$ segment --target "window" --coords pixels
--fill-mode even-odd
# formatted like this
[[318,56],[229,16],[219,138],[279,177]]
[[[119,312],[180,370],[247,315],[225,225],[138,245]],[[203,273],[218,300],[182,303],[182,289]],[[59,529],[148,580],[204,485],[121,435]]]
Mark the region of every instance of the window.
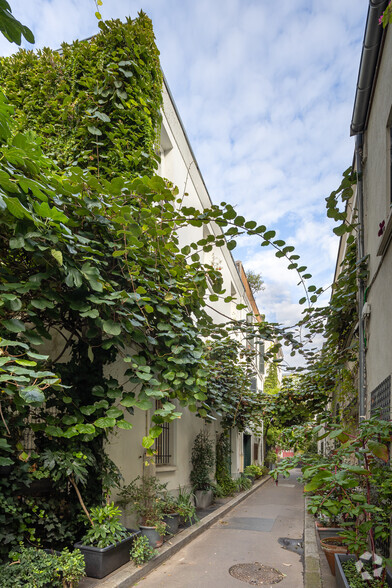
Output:
[[379,384],[371,393],[371,416],[379,415],[381,419],[389,421],[390,419],[390,412],[391,390],[391,376],[389,376]]
[[[171,462],[171,434],[171,423],[164,423],[161,425],[162,431],[160,436],[156,440],[155,444],[156,458],[155,456],[156,465],[169,465]],[[156,402],[156,409],[162,409],[162,403],[159,399]]]
[[259,370],[261,374],[264,374],[265,372],[265,364],[264,359],[265,347],[264,343],[260,343],[259,346]]

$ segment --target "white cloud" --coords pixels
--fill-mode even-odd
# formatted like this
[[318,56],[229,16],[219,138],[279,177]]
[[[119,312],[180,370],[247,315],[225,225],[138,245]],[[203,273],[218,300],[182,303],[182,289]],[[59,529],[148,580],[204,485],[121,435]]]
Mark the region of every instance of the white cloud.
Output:
[[[333,274],[337,239],[333,237],[331,223],[325,218],[325,197],[339,185],[341,174],[352,162],[353,144],[348,136],[367,6],[355,0],[282,0],[277,4],[259,0],[144,0],[142,9],[152,18],[163,67],[213,202],[230,201],[245,216],[278,229],[279,237],[296,245],[310,271],[321,284],[326,284]],[[94,0],[13,0],[14,15],[35,31],[38,47],[49,46],[56,49],[64,41],[88,37],[97,32]],[[291,323],[300,311],[296,301],[300,296],[295,275],[283,269],[283,262],[251,240],[244,239],[238,252],[246,267],[262,272],[267,288],[260,296],[261,310],[277,320]],[[135,17],[141,5],[134,0],[103,0],[102,15],[106,18]],[[9,54],[12,49],[5,40],[0,42],[0,53]]]

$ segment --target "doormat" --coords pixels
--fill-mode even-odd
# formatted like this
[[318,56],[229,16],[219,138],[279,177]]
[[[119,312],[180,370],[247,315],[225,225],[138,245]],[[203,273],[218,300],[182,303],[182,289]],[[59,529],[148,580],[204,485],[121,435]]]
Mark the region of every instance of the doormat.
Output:
[[228,569],[231,576],[239,580],[254,586],[277,584],[284,578],[284,574],[274,568],[262,564],[258,562],[251,563],[237,564]]

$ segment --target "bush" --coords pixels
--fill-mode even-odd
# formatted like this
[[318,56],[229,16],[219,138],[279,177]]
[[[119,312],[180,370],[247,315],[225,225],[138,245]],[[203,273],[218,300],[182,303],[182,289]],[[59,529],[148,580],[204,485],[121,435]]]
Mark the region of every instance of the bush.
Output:
[[55,588],[75,588],[83,576],[85,576],[85,568],[84,557],[78,549],[70,553],[68,549],[64,549],[60,555],[53,554],[34,548],[26,548],[22,546],[19,550],[10,554],[12,562],[1,566],[0,575],[0,588],[40,588],[45,586],[49,586]]
[[190,479],[193,486],[194,490],[209,490],[213,487],[210,477],[210,472],[213,467],[215,462],[213,446],[211,441],[207,432],[201,431],[196,437],[194,443],[191,456],[192,468]]
[[238,492],[250,489],[252,486],[252,481],[247,477],[242,474],[241,473],[240,477],[235,480],[235,483],[237,487]]
[[266,455],[265,460],[267,463],[274,464],[277,462],[277,456],[275,451],[271,450],[269,450]]
[[138,536],[134,541],[130,552],[130,556],[136,565],[141,565],[151,559],[158,554],[157,550],[150,546],[147,536]]
[[256,464],[254,464],[247,466],[244,470],[244,475],[251,476],[255,478],[260,478],[263,474],[263,468]]

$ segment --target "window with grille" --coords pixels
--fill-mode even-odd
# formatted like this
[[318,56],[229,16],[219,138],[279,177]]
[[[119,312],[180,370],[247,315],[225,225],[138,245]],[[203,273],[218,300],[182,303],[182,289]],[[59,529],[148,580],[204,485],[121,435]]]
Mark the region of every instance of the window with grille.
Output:
[[259,346],[259,370],[261,374],[264,374],[265,372],[265,366],[264,359],[265,347],[264,343],[260,343]]
[[391,385],[391,376],[389,376],[384,380],[372,391],[371,396],[371,416],[379,415],[382,420],[390,421],[390,407]]
[[[170,439],[170,423],[162,423],[161,425],[162,431],[161,435],[156,439],[155,446],[156,455],[155,458],[156,465],[166,465],[170,464],[171,460]],[[156,402],[156,409],[162,409],[162,403],[159,399]]]

